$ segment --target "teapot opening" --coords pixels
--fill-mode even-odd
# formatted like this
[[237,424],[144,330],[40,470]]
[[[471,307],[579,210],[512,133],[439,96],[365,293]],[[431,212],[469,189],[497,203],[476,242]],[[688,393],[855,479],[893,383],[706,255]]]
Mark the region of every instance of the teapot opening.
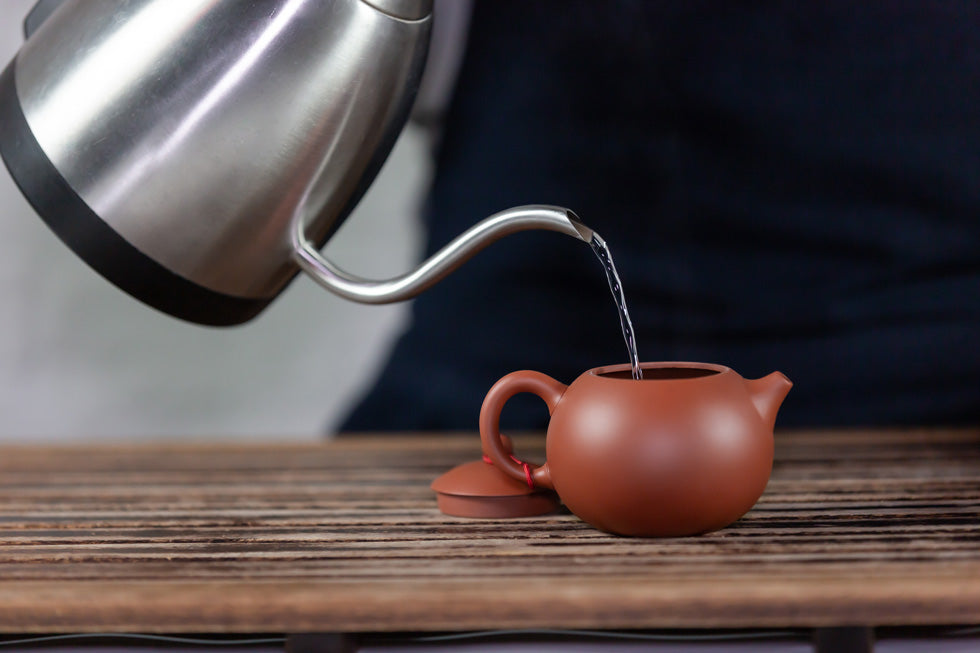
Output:
[[[643,367],[643,378],[640,380],[667,380],[697,378],[719,374],[718,370],[708,368],[688,367]],[[601,373],[596,376],[609,378],[633,380],[631,370],[627,369]]]

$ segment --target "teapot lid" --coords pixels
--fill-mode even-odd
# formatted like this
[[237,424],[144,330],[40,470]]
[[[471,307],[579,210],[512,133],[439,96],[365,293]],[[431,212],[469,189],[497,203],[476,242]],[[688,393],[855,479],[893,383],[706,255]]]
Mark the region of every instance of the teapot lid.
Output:
[[437,505],[443,513],[455,516],[477,518],[514,518],[540,515],[555,511],[559,504],[557,495],[550,491],[531,487],[506,475],[491,464],[480,460],[462,464],[448,471],[433,481],[430,487],[437,493]]

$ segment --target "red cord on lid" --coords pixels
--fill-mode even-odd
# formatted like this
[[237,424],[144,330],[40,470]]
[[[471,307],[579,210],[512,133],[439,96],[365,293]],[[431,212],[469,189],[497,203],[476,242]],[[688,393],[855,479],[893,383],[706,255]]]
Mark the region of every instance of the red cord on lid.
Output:
[[526,462],[518,461],[515,457],[515,461],[520,463],[522,465],[529,488],[534,489],[535,485],[534,484],[529,465]]
[[[533,489],[535,488],[529,464],[518,459],[515,456],[511,455],[511,459],[516,463],[522,466],[529,488]],[[482,457],[483,461],[488,464],[493,464],[493,462],[488,455],[484,454]]]

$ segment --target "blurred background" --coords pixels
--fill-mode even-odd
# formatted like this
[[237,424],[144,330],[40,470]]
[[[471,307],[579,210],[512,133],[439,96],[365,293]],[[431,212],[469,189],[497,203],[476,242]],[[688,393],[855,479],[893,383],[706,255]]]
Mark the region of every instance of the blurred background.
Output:
[[[316,439],[331,431],[352,403],[373,379],[407,317],[407,305],[361,306],[337,298],[300,275],[277,301],[251,323],[225,330],[183,323],[131,299],[88,268],[36,216],[3,167],[0,177],[0,399],[0,440],[7,442],[75,439],[197,438]],[[404,133],[370,191],[325,249],[326,256],[342,267],[363,276],[386,277],[405,272],[418,257],[422,241],[417,213],[430,172],[428,134],[411,125]],[[21,22],[35,0],[4,0],[0,20],[0,57],[5,67],[22,43]]]

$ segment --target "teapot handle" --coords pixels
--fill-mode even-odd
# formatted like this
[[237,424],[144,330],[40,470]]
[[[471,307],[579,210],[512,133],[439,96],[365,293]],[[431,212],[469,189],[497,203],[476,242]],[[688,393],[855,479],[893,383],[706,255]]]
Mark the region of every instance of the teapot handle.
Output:
[[528,481],[532,486],[554,489],[548,463],[538,466],[522,463],[511,456],[504,443],[499,429],[500,415],[505,404],[512,397],[522,392],[528,392],[536,395],[544,400],[549,410],[549,415],[553,413],[568,386],[544,374],[534,371],[524,370],[508,374],[495,383],[486,396],[481,409],[479,425],[482,443],[484,452],[499,470],[520,481]]

